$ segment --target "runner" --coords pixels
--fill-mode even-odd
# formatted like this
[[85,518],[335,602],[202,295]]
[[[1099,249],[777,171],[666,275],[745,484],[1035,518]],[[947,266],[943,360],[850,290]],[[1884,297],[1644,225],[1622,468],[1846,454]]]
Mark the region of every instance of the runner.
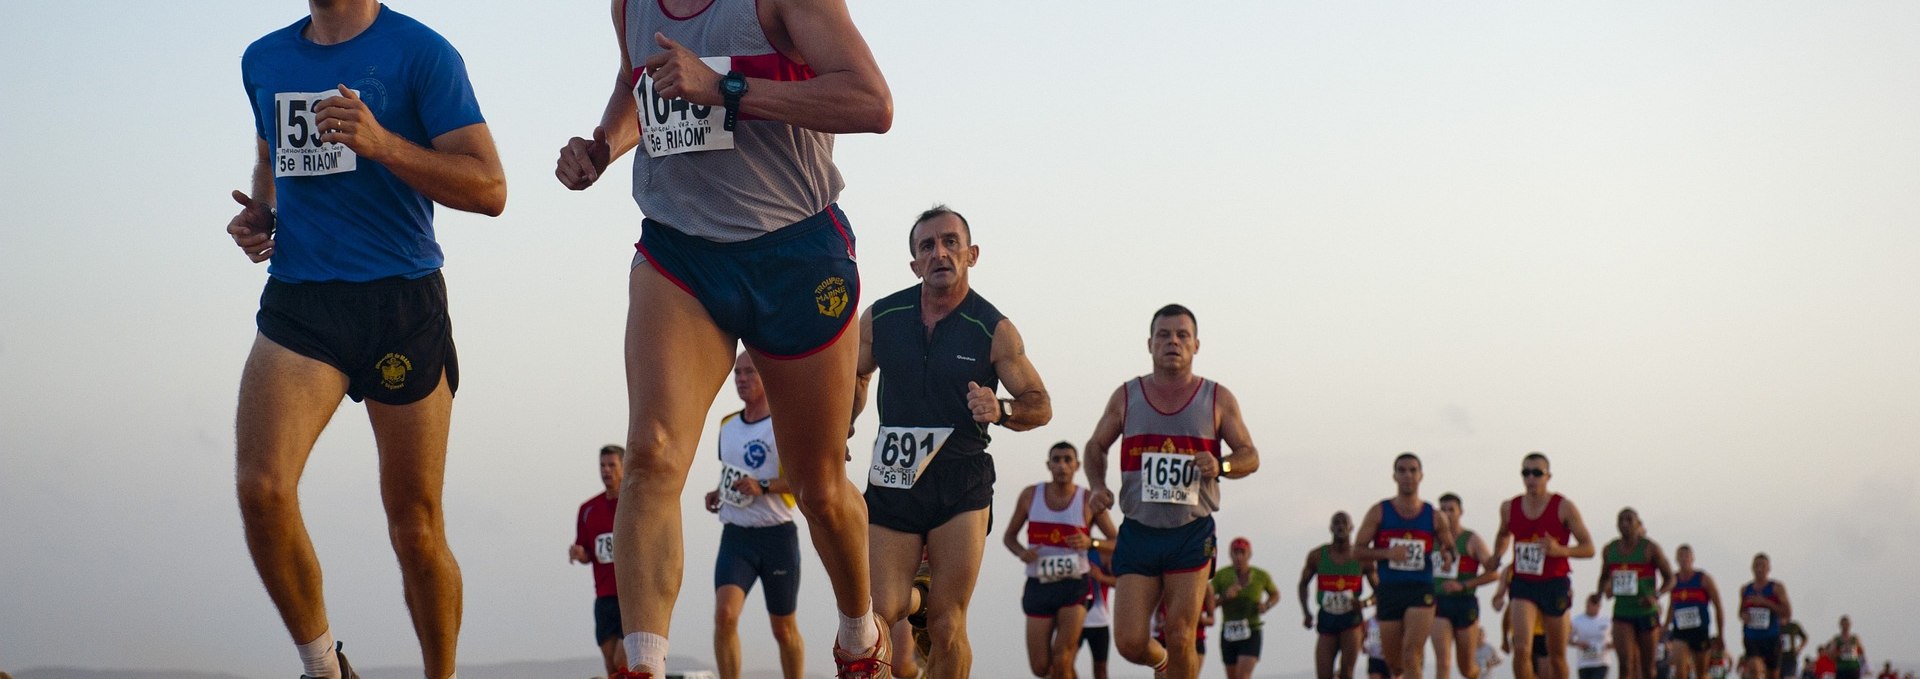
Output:
[[[910,582],[920,548],[927,548],[931,573],[927,628],[931,644],[929,671],[942,679],[967,677],[973,656],[966,632],[966,618],[990,525],[995,467],[988,450],[991,424],[1025,432],[1051,420],[1049,397],[1013,323],[970,287],[970,271],[980,256],[966,219],[942,204],[920,214],[909,229],[910,266],[921,283],[878,300],[862,317],[854,413],[864,408],[868,383],[877,369],[880,377],[877,401],[880,429],[875,440],[866,493],[873,588],[877,612],[886,622],[904,618],[911,610]],[[1013,399],[997,399],[996,388],[1003,382]]]
[[1232,566],[1217,573],[1212,581],[1212,589],[1218,600],[1222,613],[1220,644],[1222,659],[1226,666],[1228,679],[1250,679],[1260,657],[1263,637],[1261,615],[1280,602],[1282,594],[1266,570],[1250,566],[1251,544],[1246,537],[1238,537],[1231,542],[1229,553]]
[[1378,618],[1368,618],[1365,623],[1365,635],[1363,643],[1364,650],[1368,657],[1367,675],[1369,679],[1392,679],[1391,671],[1385,658]]
[[1614,598],[1613,621],[1613,636],[1622,679],[1655,679],[1655,664],[1659,607],[1659,601],[1674,585],[1672,569],[1659,545],[1645,536],[1645,528],[1636,511],[1629,507],[1619,511],[1616,523],[1622,537],[1609,542],[1602,550],[1603,563],[1596,591],[1599,596]]
[[1516,679],[1535,679],[1531,658],[1534,648],[1530,641],[1537,619],[1545,618],[1541,623],[1555,679],[1563,679],[1570,673],[1566,653],[1569,629],[1565,613],[1572,602],[1569,558],[1591,558],[1595,551],[1587,528],[1574,502],[1548,490],[1551,464],[1544,454],[1533,452],[1524,457],[1521,473],[1527,492],[1501,504],[1501,522],[1494,550],[1497,559],[1506,552],[1508,545],[1512,543],[1515,570],[1511,585],[1513,604],[1509,613],[1519,639],[1514,643]]
[[1455,531],[1453,558],[1442,557],[1435,562],[1436,605],[1431,637],[1435,653],[1436,679],[1448,678],[1453,659],[1457,658],[1461,676],[1471,679],[1478,679],[1483,669],[1478,659],[1478,649],[1492,650],[1491,645],[1484,645],[1479,620],[1478,587],[1499,580],[1498,569],[1481,569],[1494,560],[1490,546],[1476,533],[1463,527],[1460,522],[1463,511],[1462,501],[1457,494],[1447,493],[1440,497],[1440,512]]
[[1741,607],[1743,623],[1744,651],[1741,662],[1744,672],[1755,679],[1780,679],[1781,659],[1781,621],[1792,619],[1792,607],[1784,583],[1770,579],[1770,558],[1761,552],[1752,559],[1752,571],[1754,579],[1741,588]]
[[[1027,617],[1026,638],[1030,668],[1036,677],[1075,678],[1074,658],[1080,645],[1081,631],[1093,587],[1087,553],[1098,548],[1101,541],[1091,538],[1090,528],[1097,525],[1109,541],[1116,531],[1106,514],[1094,515],[1085,500],[1085,490],[1073,482],[1079,470],[1078,450],[1063,440],[1048,450],[1047,467],[1052,480],[1023,489],[1005,533],[1004,543],[1026,566],[1027,579],[1021,605]],[[1026,543],[1018,539],[1025,526]]]
[[1837,679],[1861,679],[1862,668],[1868,666],[1864,648],[1858,636],[1852,633],[1850,618],[1843,615],[1839,620],[1839,632],[1829,643],[1835,658]]
[[[1710,664],[1711,639],[1724,638],[1724,614],[1717,585],[1710,574],[1694,569],[1694,553],[1690,545],[1683,544],[1675,550],[1678,568],[1670,594],[1664,626],[1673,629],[1673,640],[1684,646],[1685,652],[1677,655],[1675,678],[1680,679],[1706,679],[1706,671]],[[1713,627],[1713,634],[1709,638],[1708,625]]]
[[232,192],[241,209],[225,230],[251,262],[270,262],[256,320],[258,331],[243,369],[236,418],[237,492],[249,554],[310,678],[352,677],[327,619],[321,572],[298,501],[299,481],[313,446],[345,396],[365,404],[379,455],[381,496],[408,606],[428,679],[454,676],[462,602],[461,573],[445,537],[442,492],[451,407],[459,376],[441,269],[445,259],[434,235],[434,205],[495,216],[506,207],[505,177],[459,53],[434,30],[373,0],[310,3],[310,15],[251,43],[241,61],[243,83],[253,112],[256,158],[249,192]]
[[1806,648],[1809,638],[1799,622],[1794,619],[1784,619],[1780,627],[1781,651],[1781,676],[1786,677],[1796,676],[1796,671],[1801,651]]
[[583,190],[597,181],[613,159],[646,142],[634,159],[633,196],[645,217],[630,274],[626,343],[630,451],[615,541],[629,664],[639,677],[664,672],[668,631],[684,567],[680,494],[698,447],[698,432],[741,342],[755,355],[775,420],[785,479],[792,486],[832,588],[839,617],[833,658],[840,677],[881,677],[888,646],[885,625],[872,617],[863,511],[842,458],[850,424],[857,343],[845,335],[861,294],[852,234],[836,201],[844,183],[831,158],[835,133],[885,132],[891,125],[893,104],[885,81],[842,0],[724,3],[711,0],[612,0],[610,13],[620,54],[614,86],[591,138],[572,137],[560,152],[554,174],[568,189]]
[[1111,540],[1099,542],[1099,547],[1088,551],[1090,571],[1089,575],[1092,580],[1089,605],[1081,637],[1090,652],[1094,679],[1108,679],[1108,665],[1111,636],[1111,614],[1110,591],[1117,581],[1108,569],[1112,557],[1113,545]]
[[[1119,579],[1114,602],[1114,633],[1121,655],[1132,663],[1153,667],[1158,675],[1175,679],[1193,679],[1200,670],[1198,655],[1186,652],[1194,643],[1187,631],[1199,625],[1215,548],[1213,512],[1220,506],[1219,478],[1239,479],[1255,472],[1260,462],[1235,397],[1228,389],[1193,373],[1192,361],[1200,347],[1196,319],[1188,308],[1174,303],[1156,310],[1151,320],[1147,347],[1153,359],[1153,373],[1127,382],[1113,392],[1086,448],[1086,470],[1096,511],[1103,510],[1117,500],[1106,484],[1109,448],[1124,435],[1120,457],[1122,489],[1117,497],[1125,517],[1118,536],[1113,570]],[[1168,644],[1151,640],[1151,614],[1164,597],[1169,617]],[[1221,442],[1233,452],[1223,456]]]
[[1579,650],[1577,663],[1578,679],[1606,679],[1608,672],[1605,652],[1616,645],[1611,637],[1609,620],[1601,617],[1601,595],[1597,592],[1587,597],[1583,612],[1572,619],[1570,643]]
[[714,573],[715,604],[714,653],[721,679],[740,679],[741,655],[737,623],[755,581],[765,584],[764,600],[774,638],[779,648],[783,676],[787,679],[801,679],[804,669],[804,648],[795,613],[801,574],[800,551],[792,510],[791,488],[782,475],[783,467],[767,397],[755,360],[744,351],[735,359],[734,384],[744,409],[724,417],[717,430],[718,456],[722,470],[717,489],[706,494],[705,507],[718,515],[723,527]]
[[1377,611],[1385,656],[1394,677],[1420,677],[1434,615],[1435,593],[1433,555],[1454,555],[1455,534],[1449,521],[1419,497],[1419,486],[1423,478],[1423,465],[1415,453],[1407,452],[1395,457],[1392,468],[1397,494],[1372,506],[1364,517],[1356,537],[1355,556],[1364,560],[1377,560],[1376,569],[1380,582]]
[[[1315,650],[1316,679],[1351,679],[1366,632],[1362,625],[1362,585],[1373,565],[1355,558],[1350,540],[1352,524],[1347,512],[1335,512],[1330,523],[1331,542],[1312,549],[1307,555],[1297,587],[1303,618],[1303,626],[1318,632]],[[1317,617],[1308,607],[1308,584],[1315,583],[1319,612]],[[1339,661],[1337,676],[1335,669],[1336,656]]]
[[576,537],[569,550],[569,557],[572,562],[591,565],[596,595],[594,603],[595,640],[600,649],[608,677],[616,676],[626,665],[621,640],[620,612],[614,566],[613,538],[614,516],[617,509],[618,491],[623,478],[622,461],[626,452],[620,445],[608,444],[599,450],[599,476],[605,489],[581,504],[576,517]]

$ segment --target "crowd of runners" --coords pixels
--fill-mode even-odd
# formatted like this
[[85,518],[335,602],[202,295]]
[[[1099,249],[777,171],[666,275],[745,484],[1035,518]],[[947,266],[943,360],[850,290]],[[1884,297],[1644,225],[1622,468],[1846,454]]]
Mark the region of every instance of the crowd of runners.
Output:
[[[794,516],[802,515],[839,614],[828,653],[837,678],[970,677],[972,594],[985,560],[997,475],[992,432],[1046,426],[1055,406],[1016,326],[970,284],[980,254],[965,216],[939,205],[877,242],[905,236],[917,285],[879,297],[864,309],[852,227],[836,202],[844,184],[832,158],[835,134],[887,132],[894,114],[888,85],[841,0],[613,0],[609,12],[621,57],[592,131],[561,147],[554,175],[569,190],[589,189],[618,157],[634,152],[632,194],[643,216],[629,275],[626,335],[627,441],[598,450],[601,491],[580,506],[569,559],[593,566],[595,639],[610,677],[664,679],[670,621],[684,578],[682,495],[709,408],[729,375],[743,408],[721,420],[715,450],[723,472],[704,502],[723,526],[713,571],[715,660],[724,679],[741,675],[739,616],[758,583],[786,678],[802,677],[806,643],[794,616],[803,560]],[[319,565],[298,504],[298,481],[313,445],[344,397],[365,402],[378,447],[381,495],[427,677],[453,678],[463,602],[459,568],[447,544],[440,500],[450,413],[459,376],[433,224],[434,205],[497,216],[508,198],[502,165],[458,51],[431,29],[372,0],[311,0],[310,15],[251,44],[241,66],[256,125],[256,165],[227,231],[249,261],[270,263],[237,402],[237,487],[247,547],[310,679],[356,677],[327,621]],[[1630,508],[1618,512],[1619,538],[1597,548],[1575,503],[1548,490],[1548,457],[1525,455],[1522,493],[1501,502],[1492,539],[1461,526],[1462,498],[1421,499],[1422,461],[1410,452],[1393,459],[1394,494],[1358,514],[1334,513],[1327,544],[1308,550],[1296,589],[1320,679],[1351,678],[1364,648],[1368,675],[1421,676],[1431,644],[1437,673],[1477,677],[1495,657],[1481,630],[1478,590],[1491,585],[1516,677],[1567,679],[1571,651],[1583,671],[1611,648],[1624,678],[1720,676],[1734,657],[1753,679],[1789,676],[1807,638],[1793,623],[1793,603],[1760,554],[1734,600],[1742,648],[1728,649],[1720,589],[1682,545],[1671,563]],[[1110,648],[1159,677],[1199,677],[1211,638],[1228,677],[1251,678],[1266,642],[1264,619],[1283,594],[1242,537],[1218,560],[1215,517],[1225,482],[1258,473],[1261,459],[1233,391],[1194,372],[1200,329],[1195,311],[1174,303],[1145,314],[1148,373],[1119,382],[1083,447],[1064,440],[1046,452],[1046,478],[1021,487],[1001,542],[1024,567],[1027,662],[1034,677],[1073,678],[1079,649],[1089,648],[1096,678],[1106,678]],[[1845,618],[1812,665],[1854,679],[1869,665]],[[1574,617],[1570,560],[1600,557],[1601,569],[1584,617]],[[871,395],[880,428],[870,447],[847,439]],[[864,492],[845,473],[856,448],[867,471]],[[1604,599],[1613,600],[1611,623],[1594,622]]]

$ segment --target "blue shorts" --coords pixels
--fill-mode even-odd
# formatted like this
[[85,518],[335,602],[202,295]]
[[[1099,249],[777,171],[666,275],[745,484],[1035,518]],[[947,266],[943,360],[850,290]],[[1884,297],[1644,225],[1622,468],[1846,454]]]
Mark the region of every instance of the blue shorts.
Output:
[[1132,519],[1123,520],[1116,542],[1112,573],[1116,576],[1131,574],[1158,577],[1163,575],[1209,569],[1210,574],[1216,556],[1215,523],[1211,516],[1206,516],[1180,527],[1168,529],[1151,528]]
[[853,234],[837,204],[801,221],[745,242],[722,243],[688,235],[651,219],[644,220],[634,267],[643,261],[700,302],[718,328],[760,352],[777,359],[803,358],[834,343],[845,331],[856,315],[860,289]]
[[800,558],[797,529],[794,523],[789,522],[767,527],[748,527],[725,524],[715,566],[714,589],[729,585],[737,586],[745,593],[750,593],[756,580],[765,584],[765,600],[768,613],[775,616],[791,615],[795,612],[800,581]]

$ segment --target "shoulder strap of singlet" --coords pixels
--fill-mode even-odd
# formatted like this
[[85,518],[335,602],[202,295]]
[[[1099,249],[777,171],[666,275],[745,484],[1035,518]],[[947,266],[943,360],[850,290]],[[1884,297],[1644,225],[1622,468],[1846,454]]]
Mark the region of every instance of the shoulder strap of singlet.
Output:
[[724,461],[724,443],[720,435],[720,430],[724,430],[725,426],[736,419],[743,417],[744,409],[726,415],[720,420],[719,427],[716,432],[716,458]]

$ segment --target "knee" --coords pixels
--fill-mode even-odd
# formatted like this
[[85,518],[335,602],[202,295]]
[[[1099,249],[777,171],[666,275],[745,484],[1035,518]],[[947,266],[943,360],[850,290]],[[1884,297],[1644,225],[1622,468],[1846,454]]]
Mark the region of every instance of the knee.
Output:
[[297,510],[297,479],[281,478],[269,473],[243,470],[237,477],[237,495],[244,519],[249,520]]
[[[716,633],[723,631],[733,633],[736,629],[741,613],[740,607],[722,604],[715,607],[714,622]],[[776,636],[777,634],[778,626],[776,622]]]
[[404,501],[391,501],[387,503],[387,519],[390,539],[396,551],[403,555],[423,553],[444,544],[444,533],[438,501],[421,498],[411,498]]
[[852,487],[841,479],[831,478],[812,482],[793,476],[788,479],[794,483],[795,499],[798,507],[808,518],[828,516],[843,511],[852,498],[852,494],[846,491]]
[[621,485],[621,502],[639,502],[678,503],[680,492],[684,486],[690,460],[683,462],[659,445],[648,449],[630,448],[624,460],[624,474]]
[[966,641],[965,617],[964,611],[948,610],[929,612],[928,633],[935,647],[950,648]]
[[1142,665],[1151,664],[1149,639],[1145,637],[1134,638],[1122,637],[1115,637],[1115,650],[1125,659],[1132,663]]
[[787,616],[773,616],[772,632],[777,644],[782,647],[794,647],[801,644],[801,634],[796,620],[792,615]]

